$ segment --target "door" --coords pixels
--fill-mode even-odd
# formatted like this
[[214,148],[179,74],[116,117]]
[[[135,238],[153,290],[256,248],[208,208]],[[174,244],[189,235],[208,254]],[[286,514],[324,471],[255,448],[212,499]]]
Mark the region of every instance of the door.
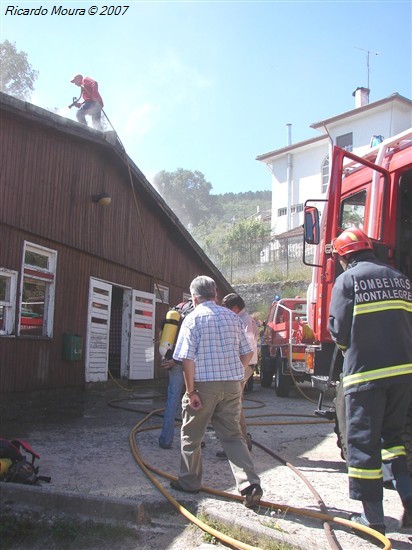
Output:
[[86,382],[94,382],[107,381],[108,375],[109,343],[111,305],[112,285],[92,278],[91,278],[90,282],[88,312],[86,354]]
[[[343,230],[350,226],[359,225],[371,238],[379,239],[383,224],[383,215],[388,204],[389,180],[389,174],[387,170],[367,160],[335,146],[333,152],[331,178],[329,184],[327,203],[322,216],[323,220],[321,246],[321,263],[318,283],[319,298],[317,302],[315,325],[316,335],[319,340],[325,342],[330,341],[330,334],[327,328],[327,322],[332,289],[340,268],[336,258],[332,256],[332,242]],[[361,208],[363,213],[362,224],[354,221],[358,216]],[[345,205],[348,207],[346,212]]]
[[132,295],[131,328],[130,355],[130,364],[129,379],[133,380],[142,379],[154,379],[154,338],[155,316],[155,295],[150,293],[133,290]]

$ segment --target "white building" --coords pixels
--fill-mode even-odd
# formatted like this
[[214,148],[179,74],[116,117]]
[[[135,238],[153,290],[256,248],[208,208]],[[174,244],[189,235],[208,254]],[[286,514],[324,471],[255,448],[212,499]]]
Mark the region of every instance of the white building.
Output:
[[412,101],[396,93],[384,99],[369,104],[369,89],[359,88],[352,94],[355,98],[355,109],[313,124],[310,127],[320,131],[322,135],[295,144],[291,144],[291,125],[288,125],[288,143],[286,147],[260,155],[255,159],[266,164],[272,175],[272,214],[271,227],[276,249],[278,237],[283,238],[296,235],[297,230],[303,223],[303,210],[305,201],[309,199],[324,199],[326,195],[330,167],[329,162],[333,146],[337,145],[361,156],[370,149],[373,136],[388,138],[412,127]]

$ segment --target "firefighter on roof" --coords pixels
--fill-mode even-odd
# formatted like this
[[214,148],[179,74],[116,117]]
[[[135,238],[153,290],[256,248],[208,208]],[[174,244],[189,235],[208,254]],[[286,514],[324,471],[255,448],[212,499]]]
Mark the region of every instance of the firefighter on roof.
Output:
[[81,96],[83,99],[83,103],[75,102],[73,105],[78,108],[76,115],[78,122],[88,125],[87,124],[85,116],[87,115],[92,117],[92,122],[94,129],[103,130],[101,119],[101,114],[104,104],[101,96],[98,90],[98,83],[89,77],[78,74],[70,82],[81,88]]
[[349,490],[350,498],[362,501],[364,512],[360,515],[352,515],[352,520],[385,533],[383,505],[383,488],[382,461],[389,466],[404,508],[402,527],[412,526],[412,481],[408,473],[405,449],[401,438],[410,401],[412,388],[412,283],[407,277],[395,269],[379,262],[374,255],[372,242],[364,232],[357,228],[345,230],[333,243],[333,252],[337,254],[344,271],[336,280],[332,293],[329,314],[329,328],[332,338],[344,354],[343,373],[342,381],[345,397],[347,432]]

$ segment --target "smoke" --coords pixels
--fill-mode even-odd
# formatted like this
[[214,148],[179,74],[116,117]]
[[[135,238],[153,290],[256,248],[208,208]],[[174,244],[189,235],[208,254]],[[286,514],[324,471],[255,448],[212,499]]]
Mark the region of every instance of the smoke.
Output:
[[73,113],[73,110],[68,107],[62,107],[64,108],[59,107],[61,108],[55,108],[55,110],[54,112],[60,116],[67,118],[74,119],[75,119],[75,117]]

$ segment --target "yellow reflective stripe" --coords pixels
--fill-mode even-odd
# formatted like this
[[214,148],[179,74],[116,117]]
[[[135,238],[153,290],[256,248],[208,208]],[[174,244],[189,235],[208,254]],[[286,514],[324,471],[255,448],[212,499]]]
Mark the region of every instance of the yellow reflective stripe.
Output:
[[380,479],[383,477],[382,473],[382,469],[373,469],[375,470],[364,469],[349,467],[348,470],[348,476],[354,478],[363,479],[367,480]]
[[343,381],[343,387],[346,388],[353,385],[387,378],[397,376],[412,374],[412,363],[407,363],[407,364],[388,367],[373,370],[344,376]]
[[398,309],[404,310],[412,313],[412,303],[407,302],[403,300],[389,300],[380,302],[370,303],[356,304],[354,307],[354,315],[364,314],[384,311]]
[[382,460],[390,460],[400,456],[406,456],[405,446],[396,446],[388,449],[382,449],[381,456],[382,456]]

